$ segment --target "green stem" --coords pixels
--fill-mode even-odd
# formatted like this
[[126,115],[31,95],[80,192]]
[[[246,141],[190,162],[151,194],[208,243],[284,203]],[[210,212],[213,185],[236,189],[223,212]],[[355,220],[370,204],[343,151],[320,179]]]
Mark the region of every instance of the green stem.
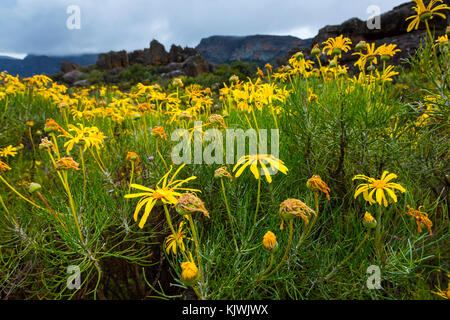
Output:
[[324,281],[326,281],[342,266],[349,261],[352,256],[358,251],[367,239],[370,233],[370,229],[368,229],[368,230],[362,241],[359,244],[352,253],[330,272],[324,279]]
[[58,215],[50,206],[47,202],[42,194],[38,190],[37,194],[39,197],[43,202],[49,210],[50,212],[58,221],[66,231],[67,233],[68,231],[68,230],[66,226],[64,224],[59,217],[59,213]]
[[158,154],[163,162],[166,169],[167,170],[169,170],[165,160],[161,153],[160,153],[158,145],[158,137],[156,140],[156,149]]
[[134,169],[134,161],[131,161],[131,175],[129,184],[128,193],[129,195],[131,192],[131,184],[133,183]]
[[14,224],[17,228],[19,230],[20,228],[17,221],[16,220],[14,216],[11,216],[11,215],[4,202],[0,194],[0,202],[2,205],[6,213],[6,217],[8,218],[8,221],[10,217],[11,218]]
[[81,158],[83,175],[83,198],[82,205],[84,208],[85,203],[86,193],[86,169],[85,165],[84,154],[83,150],[80,145],[79,147],[80,157]]
[[260,202],[261,186],[261,176],[258,180],[258,184],[257,197],[257,201],[256,208],[254,216],[254,225],[256,224],[257,216],[259,210]]
[[53,145],[54,144],[57,157],[60,158],[59,148],[58,145],[55,134],[53,132],[50,134],[53,141]]
[[290,220],[289,231],[289,240],[287,244],[285,252],[283,257],[279,264],[268,274],[261,277],[261,279],[267,278],[268,277],[275,273],[281,266],[286,259],[288,255],[289,249],[292,242],[293,234],[293,219]]
[[188,219],[191,229],[193,235],[194,241],[196,248],[196,255],[198,262],[200,275],[200,279],[203,280],[203,271],[202,264],[199,252],[200,252],[200,246],[199,244],[197,232],[191,215],[190,216],[189,214]]
[[232,233],[234,243],[235,243],[236,248],[237,252],[239,250],[236,239],[234,230],[234,226],[232,217],[231,212],[229,207],[225,190],[225,187],[223,182],[223,178],[220,179],[221,183],[222,191],[229,219]]
[[381,206],[378,206],[377,217],[377,224],[375,238],[375,245],[378,257],[381,262],[382,259],[382,239],[381,235],[382,231],[382,225],[381,220],[382,210]]
[[31,127],[28,127],[29,131],[28,129],[29,137],[32,145],[33,151],[34,156],[36,152],[34,143],[31,130]]
[[299,243],[299,245],[303,243],[303,242],[309,235],[313,227],[314,226],[319,214],[319,196],[318,192],[314,192],[315,199],[315,203],[316,213],[311,223],[309,223],[308,227],[304,235],[301,239]]
[[80,239],[84,245],[84,239],[82,235],[81,229],[79,224],[77,215],[75,207],[75,203],[73,197],[71,193],[70,188],[68,181],[68,175],[66,170],[64,173],[63,171],[63,175],[65,183],[66,190],[68,194],[69,200],[74,221],[79,235]]
[[270,259],[269,264],[264,272],[258,277],[257,282],[261,279],[262,279],[263,276],[269,272],[273,264],[274,258],[274,254],[273,249],[270,253]]
[[427,31],[430,41],[430,45],[433,51],[433,60],[435,64],[436,68],[436,72],[437,71],[439,70],[442,73],[437,56],[436,49],[434,45],[434,39],[431,33],[431,31],[427,20],[425,20],[426,27]]

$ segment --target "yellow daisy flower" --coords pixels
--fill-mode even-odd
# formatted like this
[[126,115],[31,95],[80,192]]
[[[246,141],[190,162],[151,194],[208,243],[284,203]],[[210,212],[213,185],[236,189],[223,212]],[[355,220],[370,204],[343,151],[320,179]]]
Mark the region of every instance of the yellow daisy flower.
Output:
[[[385,193],[386,192],[394,202],[397,202],[397,197],[394,190],[396,189],[403,193],[407,190],[400,185],[389,181],[397,178],[397,175],[393,173],[389,173],[388,171],[384,171],[382,175],[380,180],[368,177],[364,175],[357,175],[352,179],[355,180],[360,179],[365,180],[369,183],[364,183],[359,185],[356,189],[354,197],[355,199],[361,194],[363,194],[364,199],[371,204],[378,203],[381,207],[381,205],[388,206],[388,202]],[[374,193],[376,193],[376,202],[373,198]]]
[[131,188],[140,190],[145,192],[125,195],[125,198],[135,198],[142,197],[138,203],[134,212],[134,220],[137,221],[140,210],[145,206],[144,214],[139,223],[139,227],[143,228],[153,208],[158,201],[160,201],[164,204],[170,204],[174,205],[178,203],[178,198],[182,195],[177,191],[181,190],[186,191],[201,192],[200,190],[187,188],[181,188],[182,185],[197,178],[193,176],[183,180],[174,180],[177,175],[186,164],[182,164],[177,170],[168,182],[168,177],[172,170],[172,165],[169,171],[157,182],[155,190],[138,184],[131,184]]
[[276,158],[272,155],[266,155],[260,154],[258,155],[246,155],[240,158],[234,167],[232,172],[235,172],[238,167],[241,166],[234,177],[238,178],[249,165],[250,169],[256,179],[260,179],[260,173],[258,165],[260,165],[269,184],[272,182],[272,178],[266,164],[270,164],[270,167],[280,171],[286,175],[289,169],[284,165],[283,161]]

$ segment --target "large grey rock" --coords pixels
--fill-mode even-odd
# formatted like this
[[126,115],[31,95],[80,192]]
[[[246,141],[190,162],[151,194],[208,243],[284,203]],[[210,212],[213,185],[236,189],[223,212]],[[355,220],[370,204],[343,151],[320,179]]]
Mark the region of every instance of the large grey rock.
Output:
[[168,73],[177,70],[181,70],[183,68],[184,64],[181,62],[172,62],[162,68],[163,73]]
[[90,84],[91,83],[87,80],[80,80],[73,83],[74,88],[75,87],[88,87]]
[[78,69],[82,66],[69,61],[63,61],[61,64],[61,72],[66,73],[67,73],[74,70]]
[[175,70],[170,72],[161,74],[161,78],[165,79],[169,79],[178,77],[186,75],[182,70]]
[[75,82],[81,78],[84,74],[78,70],[73,70],[63,75],[63,79],[66,83],[71,84],[75,83]]

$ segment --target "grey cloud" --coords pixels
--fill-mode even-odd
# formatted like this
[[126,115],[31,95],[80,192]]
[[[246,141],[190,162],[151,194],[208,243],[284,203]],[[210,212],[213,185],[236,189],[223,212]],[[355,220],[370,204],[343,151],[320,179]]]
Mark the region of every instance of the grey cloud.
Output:
[[[288,0],[168,0],[130,0],[126,1],[116,0],[2,0],[0,12],[0,52],[23,52],[45,54],[67,54],[91,52],[100,52],[125,49],[130,50],[147,47],[151,39],[156,38],[167,47],[173,44],[196,46],[201,38],[213,35],[287,34],[291,33],[314,37],[318,29],[328,24],[338,24],[349,18],[356,16],[366,20],[369,16],[366,11],[369,5],[378,5],[383,13],[406,0],[322,0],[318,1]],[[67,15],[66,10],[69,5],[79,5],[81,10],[81,30],[69,30],[66,26]]]

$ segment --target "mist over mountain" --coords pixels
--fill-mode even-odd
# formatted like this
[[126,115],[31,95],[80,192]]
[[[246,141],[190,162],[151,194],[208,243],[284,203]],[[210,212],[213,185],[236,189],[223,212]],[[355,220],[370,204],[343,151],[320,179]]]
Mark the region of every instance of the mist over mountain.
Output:
[[310,46],[312,39],[303,40],[292,36],[252,35],[254,36],[213,36],[202,39],[196,49],[202,53],[205,59],[213,63],[229,63],[233,61],[239,60],[247,62],[265,63],[269,62],[274,63],[277,58],[283,57],[285,53],[293,48],[301,46]]
[[49,75],[54,74],[60,71],[61,63],[64,61],[69,61],[79,65],[86,66],[96,63],[99,54],[88,54],[64,56],[50,56],[29,54],[23,59],[18,59],[7,56],[0,56],[0,71],[6,71],[10,74],[15,76],[18,75],[22,77],[27,77],[39,74],[45,74]]

